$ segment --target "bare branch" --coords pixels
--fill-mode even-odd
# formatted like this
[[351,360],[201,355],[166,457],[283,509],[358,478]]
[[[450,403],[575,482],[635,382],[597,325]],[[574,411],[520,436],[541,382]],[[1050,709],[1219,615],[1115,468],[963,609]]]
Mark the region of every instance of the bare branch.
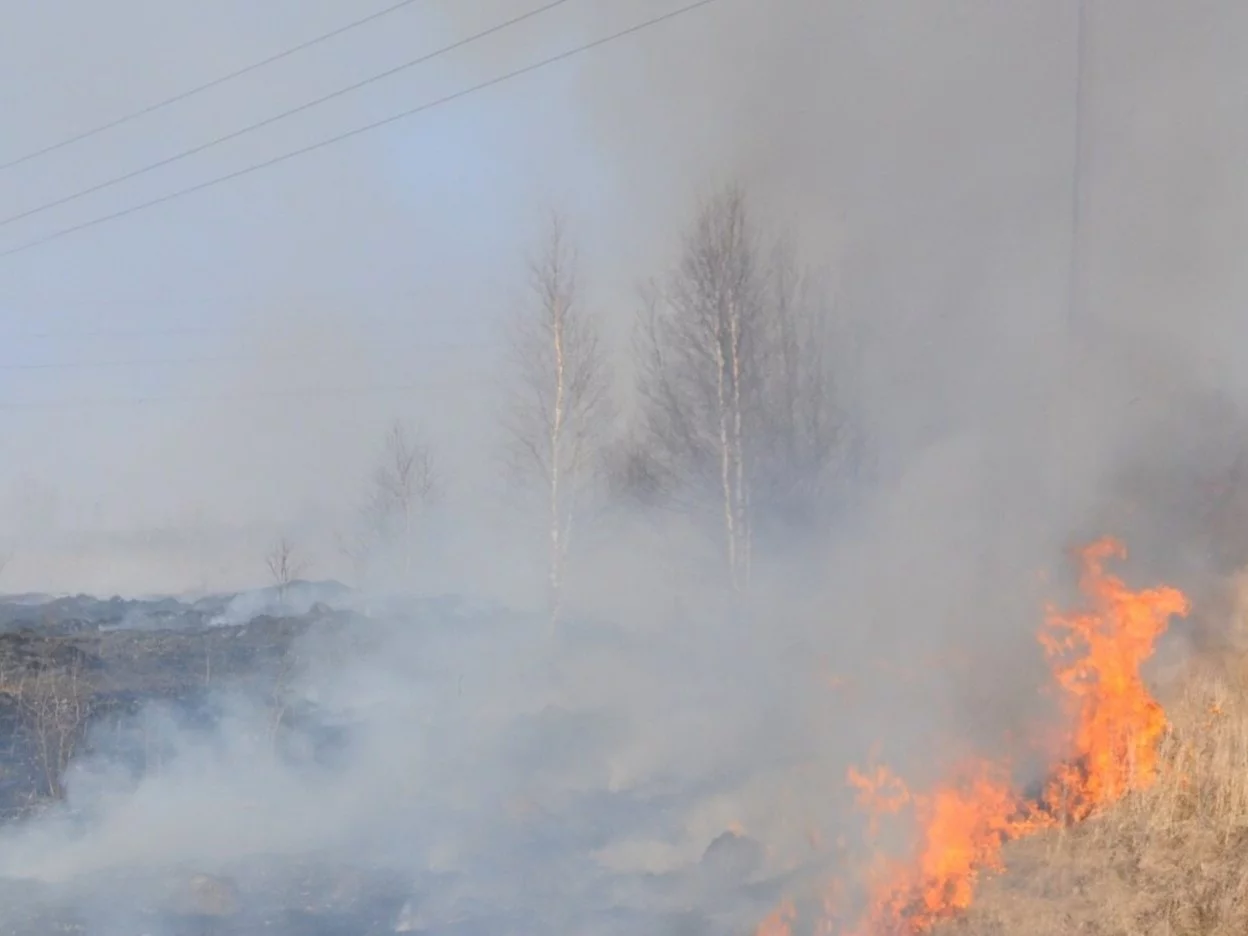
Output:
[[34,744],[37,761],[42,775],[43,793],[58,799],[64,795],[63,775],[85,735],[94,706],[92,690],[84,674],[81,661],[75,660],[65,667],[40,669],[19,684],[16,695],[25,728]]
[[406,579],[411,570],[413,539],[418,518],[441,498],[441,482],[431,447],[416,434],[411,432],[399,421],[392,424],[385,437],[382,452],[361,512],[367,536],[365,541],[352,544],[349,548],[353,561],[362,566],[377,544],[396,544],[401,552],[403,573]]
[[742,191],[731,186],[703,205],[686,237],[675,268],[645,292],[636,345],[643,439],[649,465],[663,477],[667,492],[686,494],[691,505],[713,500],[717,506],[730,582],[738,589],[748,584],[758,518],[817,518],[818,500],[826,495],[826,480],[842,443],[842,422],[827,352],[832,307],[819,283],[798,264],[791,244],[762,245],[750,218]]
[[580,305],[577,285],[576,252],[569,247],[562,219],[552,216],[540,254],[530,263],[531,306],[515,318],[511,332],[511,359],[515,370],[512,403],[506,421],[511,466],[517,478],[541,487],[546,503],[548,542],[548,587],[552,626],[557,623],[563,588],[564,567],[578,501],[596,466],[611,418],[610,374],[595,320]]
[[742,587],[748,578],[750,559],[749,477],[746,412],[756,393],[757,366],[754,356],[762,320],[762,290],[755,245],[741,191],[730,189],[704,205],[685,241],[677,266],[650,296],[643,320],[643,357],[640,370],[646,427],[664,465],[686,486],[713,486],[718,492],[728,573],[734,588]]
[[295,546],[288,537],[282,536],[265,558],[266,565],[274,584],[278,590],[279,601],[284,602],[288,587],[306,570],[306,564],[297,558]]

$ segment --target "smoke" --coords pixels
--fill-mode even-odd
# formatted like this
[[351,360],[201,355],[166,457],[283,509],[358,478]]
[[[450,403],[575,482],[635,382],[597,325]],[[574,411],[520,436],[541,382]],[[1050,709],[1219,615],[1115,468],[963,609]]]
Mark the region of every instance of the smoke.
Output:
[[[259,907],[275,863],[320,860],[395,877],[430,932],[463,920],[598,933],[748,927],[793,881],[833,860],[824,844],[856,829],[842,787],[846,767],[878,753],[922,777],[956,749],[992,746],[1042,713],[1034,633],[1046,601],[1069,601],[1063,549],[1098,533],[1122,534],[1132,552],[1128,576],[1205,587],[1247,558],[1211,490],[1235,467],[1244,406],[1243,162],[1241,4],[1088,3],[1076,317],[1068,307],[1076,80],[1075,2],[721,2],[661,28],[287,168],[57,244],[7,268],[4,307],[16,331],[50,319],[68,338],[13,340],[14,361],[159,358],[162,368],[70,369],[33,389],[6,372],[13,556],[5,587],[145,592],[254,584],[275,537],[293,529],[316,578],[352,577],[336,538],[356,522],[384,430],[395,416],[424,430],[449,481],[446,501],[429,514],[409,592],[484,601],[469,611],[411,602],[371,616],[352,635],[312,633],[297,647],[291,707],[309,715],[275,746],[270,699],[256,687],[220,691],[205,723],[149,708],[70,767],[65,804],[0,834],[0,876],[80,891],[118,914],[173,870],[230,876]],[[769,231],[786,232],[836,283],[843,400],[873,457],[850,488],[837,528],[798,554],[759,561],[749,603],[733,606],[715,575],[720,548],[687,518],[633,510],[588,522],[569,563],[569,625],[553,639],[541,614],[542,539],[499,478],[500,324],[513,311],[531,238],[552,202],[571,216],[588,292],[623,369],[639,282],[668,268],[699,199],[735,179]],[[311,35],[338,21],[332,5],[283,4],[289,17],[236,2],[197,12],[125,4],[66,39],[61,71],[12,105],[13,134],[34,146],[280,48],[292,22]],[[2,183],[31,205],[54,196],[65,177],[88,181],[234,127],[230,119],[347,82],[422,47],[501,19],[512,4],[444,4],[240,87],[80,154],[28,166]],[[364,102],[97,200],[82,218],[386,113],[671,8],[599,0],[381,88]],[[79,3],[29,15],[0,38],[1,87],[18,89]],[[706,849],[730,828],[759,849],[725,868]],[[134,770],[127,759],[137,732],[162,753],[160,770]],[[122,317],[140,338],[77,339]],[[158,403],[93,409],[100,396]],[[22,408],[61,394],[69,408]]]

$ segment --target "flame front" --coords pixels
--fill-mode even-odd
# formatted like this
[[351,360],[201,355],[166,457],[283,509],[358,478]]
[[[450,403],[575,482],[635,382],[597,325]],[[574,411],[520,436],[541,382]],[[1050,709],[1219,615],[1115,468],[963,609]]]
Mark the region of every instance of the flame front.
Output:
[[[875,873],[865,921],[858,929],[867,933],[920,932],[970,906],[975,880],[981,870],[999,870],[1001,844],[1029,827],[1005,771],[986,761],[968,763],[953,782],[927,794],[907,793],[918,832],[914,857],[906,862],[887,862]],[[890,776],[891,798],[883,802],[889,811],[896,811],[903,784]]]
[[1188,614],[1188,599],[1176,588],[1160,587],[1132,593],[1120,579],[1104,571],[1105,560],[1125,557],[1124,547],[1113,539],[1104,539],[1082,549],[1081,589],[1092,605],[1086,612],[1063,614],[1051,609],[1040,639],[1052,663],[1056,681],[1065,691],[1074,724],[1066,757],[1046,791],[1044,805],[1063,818],[1078,820],[1129,792],[1149,786],[1156,775],[1158,744],[1167,726],[1165,712],[1149,692],[1141,676],[1141,665],[1150,657],[1171,616]]
[[[874,846],[881,818],[906,812],[911,822],[911,850],[907,859],[878,859],[869,873],[866,909],[848,933],[878,936],[921,933],[971,907],[978,876],[1002,869],[1003,844],[1060,821],[1079,821],[1130,792],[1147,787],[1157,775],[1159,743],[1167,727],[1165,713],[1145,685],[1140,671],[1172,616],[1188,614],[1188,601],[1180,591],[1166,586],[1134,592],[1104,568],[1109,558],[1125,558],[1125,548],[1107,537],[1080,550],[1080,589],[1087,602],[1086,610],[1064,614],[1050,608],[1038,638],[1051,664],[1055,685],[1061,690],[1067,727],[1060,759],[1038,801],[1028,801],[1013,788],[1007,767],[986,761],[970,761],[946,783],[927,793],[915,793],[885,766],[866,772],[851,768],[847,782],[858,791],[857,803],[869,815],[868,840]],[[794,922],[793,905],[786,902],[759,927],[757,936],[788,935]],[[817,932],[832,932],[827,919],[816,926]]]

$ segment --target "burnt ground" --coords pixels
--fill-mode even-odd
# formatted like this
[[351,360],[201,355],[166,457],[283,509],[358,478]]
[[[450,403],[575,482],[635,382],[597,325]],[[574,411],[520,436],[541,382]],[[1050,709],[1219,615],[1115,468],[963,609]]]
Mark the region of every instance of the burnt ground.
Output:
[[[748,932],[789,883],[768,870],[760,846],[746,835],[710,833],[702,859],[672,871],[602,870],[590,856],[609,842],[662,834],[693,798],[715,793],[714,785],[687,790],[674,779],[651,788],[611,790],[592,784],[544,801],[509,796],[552,772],[590,770],[612,731],[589,715],[555,707],[535,713],[507,710],[487,784],[501,784],[497,801],[477,790],[464,806],[452,780],[444,798],[416,807],[434,829],[464,823],[481,849],[476,858],[449,867],[397,874],[383,856],[310,853],[260,854],[207,871],[194,865],[77,873],[67,882],[0,878],[0,936],[67,934],[190,936],[263,933],[284,936],[410,932],[457,934],[565,932],[707,936]],[[284,691],[308,657],[336,660],[390,646],[380,635],[393,615],[407,633],[420,635],[416,671],[402,670],[431,701],[432,712],[450,726],[470,725],[483,709],[472,693],[526,671],[514,621],[432,599],[423,610],[372,608],[367,615],[304,599],[298,613],[275,614],[261,602],[214,599],[208,603],[50,600],[37,596],[0,603],[0,839],[31,824],[90,822],[64,787],[95,754],[138,778],[161,771],[166,752],[143,729],[152,710],[175,712],[179,724],[214,726],[222,697],[255,699],[274,716],[274,744],[305,765],[309,750],[328,762],[350,742],[351,726]],[[615,658],[628,647],[608,627],[593,625],[568,637],[573,653]],[[450,734],[439,756],[476,749]],[[458,672],[447,640],[479,669]],[[542,686],[553,674],[543,667],[531,675]]]
[[260,616],[243,625],[204,627],[199,620],[175,630],[103,630],[75,622],[72,627],[38,629],[20,625],[0,634],[0,814],[10,818],[60,795],[58,783],[48,775],[63,772],[72,754],[88,753],[92,734],[154,702],[165,703],[190,716],[203,709],[211,692],[231,686],[276,687],[285,668],[291,664],[288,654],[295,639],[312,629],[343,629],[351,615],[319,609],[301,617]]
[[[313,631],[325,638],[351,640],[366,631],[359,616],[317,604],[300,615],[261,614],[239,624],[214,624],[225,610],[222,602],[196,607],[171,599],[137,602],[76,597],[42,601],[35,597],[0,602],[0,818],[14,824],[54,807],[62,796],[66,769],[105,743],[113,760],[127,756],[137,774],[151,769],[161,756],[133,735],[137,714],[156,703],[187,721],[211,721],[214,694],[241,689],[281,707],[283,682],[298,663],[295,641]],[[258,860],[244,875],[221,880],[189,868],[172,868],[140,887],[127,879],[126,891],[151,895],[142,906],[120,906],[108,897],[116,891],[105,876],[64,886],[0,879],[0,935],[129,931],[167,934],[391,932],[412,882],[389,880],[385,874],[306,857],[296,860]],[[308,720],[306,712],[282,711],[282,726],[292,731]]]

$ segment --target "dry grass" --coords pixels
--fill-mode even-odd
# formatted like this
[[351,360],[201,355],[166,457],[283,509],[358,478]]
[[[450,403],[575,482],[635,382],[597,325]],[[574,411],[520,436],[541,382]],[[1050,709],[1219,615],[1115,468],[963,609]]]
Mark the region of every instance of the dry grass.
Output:
[[983,934],[1156,934],[1162,936],[1226,936],[1248,933],[1248,653],[1227,650],[1191,663],[1161,695],[1172,725],[1163,748],[1163,768],[1155,784],[1085,823],[1012,844],[1006,851],[1007,873],[984,883],[978,900],[966,918],[945,928],[946,933]]

